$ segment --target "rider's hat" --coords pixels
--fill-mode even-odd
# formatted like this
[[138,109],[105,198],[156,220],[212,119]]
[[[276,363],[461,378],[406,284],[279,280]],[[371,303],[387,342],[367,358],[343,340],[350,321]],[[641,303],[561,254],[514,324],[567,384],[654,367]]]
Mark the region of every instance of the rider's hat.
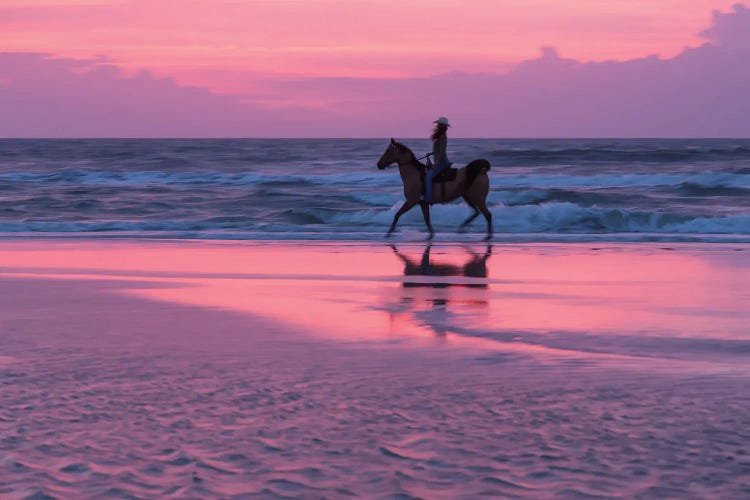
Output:
[[444,125],[445,125],[448,127],[450,127],[451,126],[448,119],[446,117],[442,116],[433,122],[434,123]]

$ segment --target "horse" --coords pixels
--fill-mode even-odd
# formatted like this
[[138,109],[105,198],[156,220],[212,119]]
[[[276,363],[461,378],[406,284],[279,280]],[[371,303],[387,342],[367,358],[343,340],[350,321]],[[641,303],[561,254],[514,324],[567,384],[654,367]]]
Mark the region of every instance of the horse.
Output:
[[[461,225],[459,230],[463,230],[482,212],[487,222],[487,234],[484,240],[490,240],[493,234],[492,215],[487,208],[486,201],[489,190],[489,179],[487,172],[491,167],[490,162],[482,158],[473,161],[463,168],[457,169],[455,179],[435,182],[435,187],[433,191],[433,203],[448,203],[460,197],[475,211]],[[401,216],[419,203],[425,222],[429,231],[428,241],[434,237],[434,233],[430,219],[429,204],[421,199],[424,189],[426,166],[419,161],[408,147],[396,141],[392,138],[389,145],[376,164],[381,171],[394,163],[398,164],[406,200],[396,214],[386,236],[391,237]],[[445,183],[441,188],[440,182]]]

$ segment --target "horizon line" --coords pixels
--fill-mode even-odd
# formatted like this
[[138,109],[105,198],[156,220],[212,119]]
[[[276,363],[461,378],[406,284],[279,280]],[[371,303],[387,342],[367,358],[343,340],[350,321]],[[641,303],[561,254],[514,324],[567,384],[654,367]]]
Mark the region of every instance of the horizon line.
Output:
[[[82,136],[80,137],[0,137],[0,141],[14,140],[18,141],[25,140],[164,140],[200,140],[204,141],[211,140],[390,140],[390,136],[354,137],[316,137],[298,136],[294,137],[274,136],[218,136],[214,137],[208,136],[171,136],[153,137],[131,136],[96,136],[90,137]],[[543,136],[467,137],[453,136],[450,140],[590,140],[594,141],[607,140],[750,140],[750,137],[732,136],[606,136],[598,137],[576,136]],[[399,140],[429,140],[429,137],[406,137],[398,136]]]

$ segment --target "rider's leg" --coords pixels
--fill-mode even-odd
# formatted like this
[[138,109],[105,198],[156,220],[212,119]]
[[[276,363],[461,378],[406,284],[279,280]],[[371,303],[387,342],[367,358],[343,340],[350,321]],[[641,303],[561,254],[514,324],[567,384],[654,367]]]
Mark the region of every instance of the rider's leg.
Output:
[[432,200],[433,181],[435,174],[436,169],[434,168],[427,171],[425,177],[425,201],[430,204]]
[[427,171],[425,178],[425,201],[428,203],[432,203],[432,194],[434,185],[432,180],[438,175],[446,168],[448,167],[448,164],[444,162],[441,162],[431,169]]

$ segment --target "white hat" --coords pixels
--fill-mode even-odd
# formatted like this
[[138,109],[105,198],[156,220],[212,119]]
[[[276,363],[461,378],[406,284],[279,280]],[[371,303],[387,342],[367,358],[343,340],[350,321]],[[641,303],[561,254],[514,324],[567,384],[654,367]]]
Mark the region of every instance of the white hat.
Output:
[[433,123],[445,125],[448,127],[450,127],[451,126],[448,119],[445,117],[442,116],[433,122]]

